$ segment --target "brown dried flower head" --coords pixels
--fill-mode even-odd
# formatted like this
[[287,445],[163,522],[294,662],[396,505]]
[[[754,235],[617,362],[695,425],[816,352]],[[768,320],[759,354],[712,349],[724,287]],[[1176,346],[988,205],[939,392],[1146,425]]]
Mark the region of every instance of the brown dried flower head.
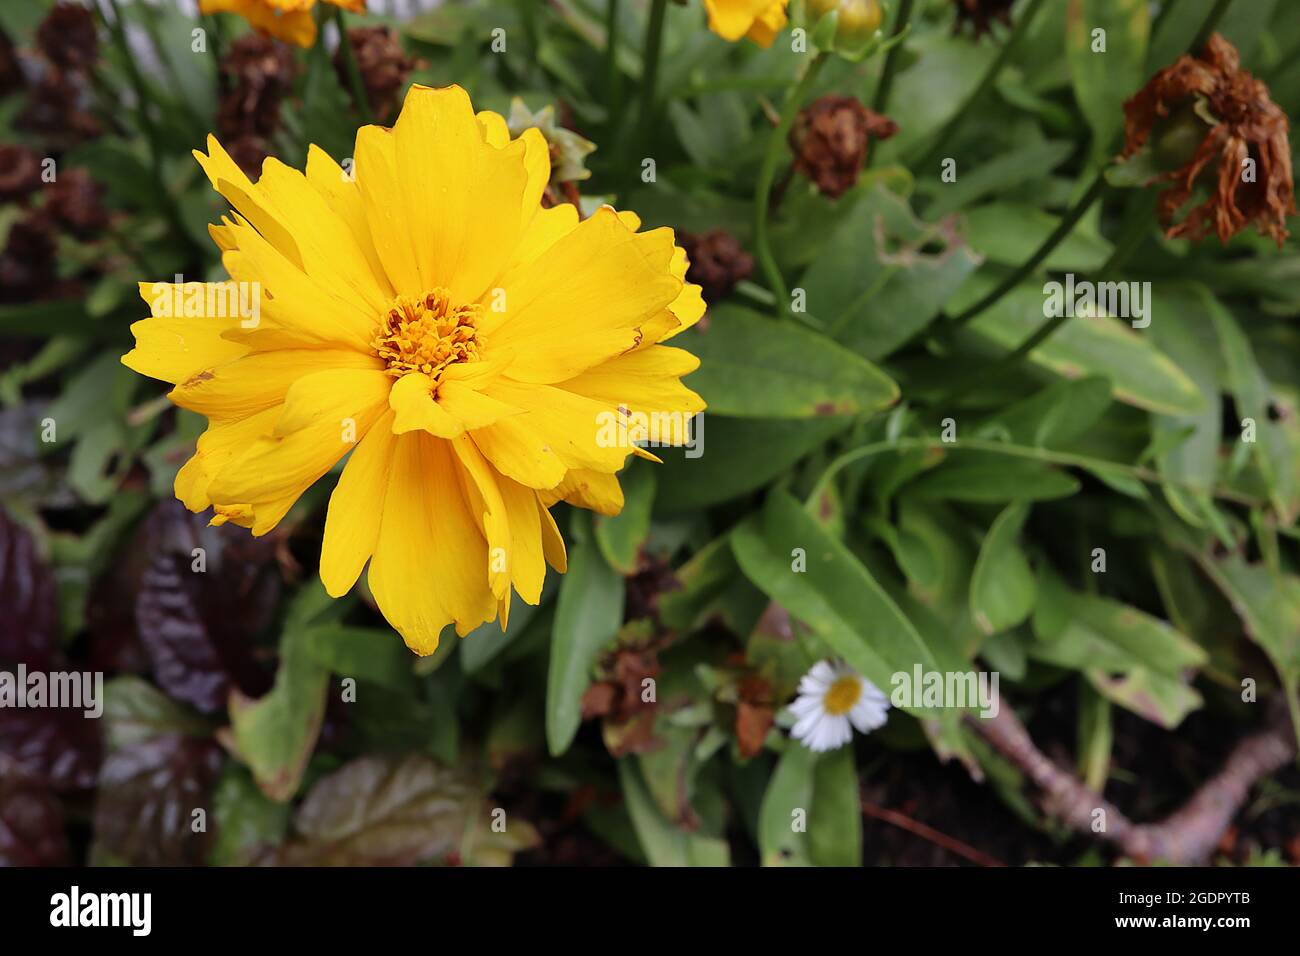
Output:
[[678,242],[687,253],[689,264],[686,280],[701,286],[704,300],[712,304],[729,296],[737,284],[752,274],[754,262],[752,256],[746,253],[734,236],[722,229],[714,229],[700,234],[677,232]]
[[[1213,230],[1224,243],[1251,224],[1281,245],[1287,237],[1286,218],[1296,213],[1287,117],[1271,99],[1267,86],[1242,69],[1236,47],[1216,33],[1197,56],[1183,55],[1171,66],[1158,72],[1126,105],[1124,157],[1131,157],[1151,143],[1155,161],[1167,170],[1150,179],[1173,184],[1160,197],[1159,214],[1168,236],[1199,240]],[[1178,222],[1173,221],[1204,177],[1210,196]]]
[[36,153],[24,146],[16,144],[0,144],[0,202],[19,200],[24,198],[40,187],[41,181],[41,162]]
[[[420,64],[419,60],[408,55],[403,49],[397,32],[385,26],[353,27],[348,32],[369,103],[378,122],[385,123],[393,117],[399,94],[405,86],[410,75]],[[334,63],[341,82],[346,85],[348,81],[342,47],[335,52]]]
[[98,55],[98,37],[94,15],[89,8],[78,3],[64,2],[56,5],[39,25],[36,34],[36,43],[41,52],[50,62],[63,69],[85,70],[94,63]]
[[47,186],[45,192],[45,210],[58,222],[74,235],[83,239],[91,238],[104,230],[109,222],[108,212],[102,204],[103,186],[94,180],[85,169],[75,168],[60,172],[56,179]]
[[865,162],[870,141],[887,139],[897,133],[898,127],[892,120],[867,108],[853,97],[827,95],[816,100],[798,114],[792,127],[789,140],[795,155],[795,168],[814,182],[822,193],[831,198],[837,198],[854,185]]
[[1011,25],[1011,11],[1015,0],[954,0],[957,16],[954,26],[954,33],[960,33],[969,25],[972,29],[976,40],[991,31],[993,22],[1000,22],[1007,26]]
[[279,127],[282,102],[291,91],[296,69],[295,62],[287,46],[258,33],[249,33],[236,40],[222,58],[220,67],[225,91],[218,109],[218,129],[237,165],[250,175],[256,175],[270,150],[270,139]]

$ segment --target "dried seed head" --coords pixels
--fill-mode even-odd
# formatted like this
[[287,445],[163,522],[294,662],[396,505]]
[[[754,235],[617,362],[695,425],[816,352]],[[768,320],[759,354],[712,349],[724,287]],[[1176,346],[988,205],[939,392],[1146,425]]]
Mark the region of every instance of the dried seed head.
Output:
[[1011,11],[1015,0],[953,0],[957,15],[953,32],[960,33],[969,25],[976,39],[992,31],[992,25],[994,21],[1011,26]]
[[730,233],[719,228],[700,234],[677,232],[678,242],[687,253],[689,264],[686,280],[701,286],[703,298],[711,304],[726,298],[738,283],[752,275],[753,260]]
[[[1169,236],[1200,240],[1212,230],[1223,243],[1252,223],[1281,246],[1287,237],[1286,218],[1296,213],[1287,116],[1271,99],[1267,86],[1242,69],[1236,48],[1216,33],[1197,56],[1183,55],[1171,66],[1158,72],[1124,107],[1126,142],[1122,156],[1129,158],[1148,148],[1162,171],[1150,181],[1172,184],[1160,197],[1159,214]],[[1209,191],[1208,197],[1176,222],[1175,218],[1200,187]]]
[[829,95],[816,100],[797,115],[790,134],[790,144],[795,156],[795,168],[814,182],[822,193],[831,198],[837,198],[854,185],[865,162],[871,139],[885,140],[897,132],[898,127],[892,120],[867,108],[854,98]]
[[[348,33],[371,108],[380,124],[388,122],[394,114],[399,94],[405,86],[409,76],[420,64],[419,60],[407,54],[402,47],[398,33],[385,26],[351,28]],[[334,65],[342,83],[348,84],[346,64],[341,48],[334,55]]]
[[89,8],[78,3],[64,2],[56,5],[39,25],[36,34],[36,44],[43,55],[53,64],[64,69],[85,70],[94,63],[98,55],[98,37],[94,16]]

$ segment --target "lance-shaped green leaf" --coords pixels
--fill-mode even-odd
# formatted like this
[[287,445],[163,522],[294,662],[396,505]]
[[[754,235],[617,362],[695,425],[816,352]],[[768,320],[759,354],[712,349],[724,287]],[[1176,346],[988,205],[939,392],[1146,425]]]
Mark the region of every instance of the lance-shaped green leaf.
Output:
[[1151,23],[1147,0],[1069,0],[1067,11],[1066,56],[1072,78],[1076,100],[1093,130],[1093,156],[1106,158],[1124,123],[1123,103],[1137,91],[1145,78],[1144,68]]
[[618,515],[612,517],[599,515],[593,517],[595,540],[606,561],[623,575],[630,575],[636,572],[642,547],[649,532],[651,511],[655,493],[656,480],[655,469],[647,462],[633,461],[619,476],[624,496],[624,507]]
[[677,341],[701,358],[701,367],[690,376],[689,383],[708,403],[710,413],[726,416],[773,419],[805,418],[863,414],[890,406],[899,396],[897,385],[876,366],[826,336],[793,323],[777,321],[737,306],[722,306],[711,310],[707,330],[695,331]]
[[[1197,413],[1205,401],[1194,382],[1148,338],[1129,326],[1128,322],[1105,316],[1087,317],[1079,316],[1069,319],[1053,336],[1029,354],[1030,361],[1070,379],[1101,374],[1112,381],[1114,398],[1137,407],[1166,414]],[[1027,283],[1014,288],[971,323],[970,330],[1009,351],[1022,343],[1045,323],[1049,296],[1041,283]],[[949,308],[960,310],[990,289],[993,282],[982,274],[966,284]],[[1150,302],[1144,298],[1144,308],[1149,310]]]
[[981,546],[970,583],[970,600],[971,612],[980,628],[987,634],[993,634],[1010,629],[1025,620],[1032,611],[1037,593],[1036,579],[1023,552],[1016,541],[1031,508],[1026,502],[1013,502],[1004,509],[994,521]]
[[618,762],[618,772],[628,813],[645,856],[652,866],[680,867],[685,866],[728,866],[729,852],[726,841],[720,838],[689,832],[674,826],[665,819],[647,789],[635,761],[626,757]]
[[575,535],[568,552],[568,570],[561,581],[553,630],[547,686],[546,723],[548,746],[554,756],[568,750],[581,722],[581,699],[591,680],[591,671],[597,656],[614,638],[622,621],[624,604],[624,580],[604,559],[594,541],[587,512],[574,512]]
[[[754,583],[855,669],[887,693],[897,672],[912,673],[916,664],[929,671],[941,669],[936,655],[874,577],[846,546],[828,534],[787,492],[777,490],[770,495],[761,515],[751,517],[732,533],[732,546],[742,570]],[[933,717],[933,710],[908,708]],[[958,661],[943,669],[962,669]],[[943,711],[947,718],[955,719],[955,711]]]

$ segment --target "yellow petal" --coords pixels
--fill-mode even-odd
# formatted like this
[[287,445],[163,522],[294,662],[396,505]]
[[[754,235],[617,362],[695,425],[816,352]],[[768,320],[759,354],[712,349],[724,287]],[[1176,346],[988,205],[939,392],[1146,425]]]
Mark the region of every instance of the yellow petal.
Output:
[[581,469],[575,469],[568,472],[563,481],[552,489],[541,493],[541,500],[549,505],[562,500],[607,516],[619,515],[624,505],[624,497],[616,475]]
[[497,614],[497,601],[487,583],[487,543],[467,504],[449,444],[419,431],[397,437],[378,541],[368,574],[369,586],[383,614],[415,653],[426,656],[436,649],[441,628],[452,622],[461,636]]
[[351,232],[354,240],[366,259],[372,278],[387,300],[391,300],[396,293],[381,261],[370,233],[361,192],[352,174],[347,174],[326,152],[315,145],[310,145],[308,154],[306,177],[311,186],[318,191]]
[[389,396],[389,405],[395,413],[393,431],[398,434],[422,430],[440,438],[452,438],[463,433],[466,428],[435,402],[432,393],[432,380],[422,373],[414,372],[401,377],[392,387]]
[[396,293],[417,294],[424,290],[412,240],[413,228],[409,214],[407,198],[399,185],[394,137],[390,130],[375,126],[364,126],[357,131],[354,152],[354,169],[369,232],[375,245],[377,254]]
[[409,90],[394,129],[397,178],[402,192],[401,201],[406,205],[418,272],[424,289],[446,288],[455,302],[476,302],[504,269],[519,236],[527,174],[523,160],[526,146],[523,142],[497,150],[487,143],[466,92],[458,86],[436,89],[416,85]]
[[[501,378],[488,387],[487,394],[506,404],[523,410],[525,414],[505,419],[492,427],[518,422],[556,455],[566,468],[587,468],[604,472],[618,471],[631,449],[618,429],[616,411],[605,404],[550,386],[525,385]],[[507,474],[512,474],[489,454],[500,470]]]
[[670,230],[666,241],[657,236],[659,248],[651,249],[624,225],[608,206],[564,236],[530,264],[514,272],[505,291],[505,310],[499,314],[485,313],[484,333],[494,345],[516,352],[510,376],[522,381],[545,383],[560,381],[638,345],[642,338],[640,326],[677,298],[683,283],[668,272],[672,251]]
[[375,550],[384,509],[396,439],[392,431],[392,411],[380,417],[353,451],[331,496],[328,508],[320,561],[320,575],[327,592],[334,597],[340,597],[350,590]]
[[178,472],[174,484],[175,495],[190,511],[199,512],[213,505],[208,490],[213,476],[236,455],[246,450],[258,439],[271,435],[282,409],[278,405],[240,420],[212,423],[198,439],[196,452]]
[[295,381],[307,375],[330,368],[383,369],[383,363],[377,358],[351,349],[295,349],[253,353],[223,364],[203,368],[178,385],[169,395],[174,403],[215,420],[240,419],[284,402],[285,394]]
[[383,372],[341,369],[314,373],[295,382],[286,395],[286,401],[272,436],[261,438],[225,465],[216,475],[207,491],[215,503],[247,505],[255,511],[254,534],[259,536],[274,527],[303,492],[330,469],[369,430],[385,410],[389,378]]

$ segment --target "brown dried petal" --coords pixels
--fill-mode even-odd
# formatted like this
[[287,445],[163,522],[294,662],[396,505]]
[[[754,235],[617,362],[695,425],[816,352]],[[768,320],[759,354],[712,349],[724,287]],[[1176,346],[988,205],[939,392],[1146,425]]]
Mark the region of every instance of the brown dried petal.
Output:
[[897,132],[898,126],[887,117],[870,110],[852,97],[828,95],[815,101],[798,114],[790,132],[789,142],[795,155],[795,168],[814,182],[822,193],[831,198],[837,198],[854,185],[865,162],[870,141],[887,139]]

